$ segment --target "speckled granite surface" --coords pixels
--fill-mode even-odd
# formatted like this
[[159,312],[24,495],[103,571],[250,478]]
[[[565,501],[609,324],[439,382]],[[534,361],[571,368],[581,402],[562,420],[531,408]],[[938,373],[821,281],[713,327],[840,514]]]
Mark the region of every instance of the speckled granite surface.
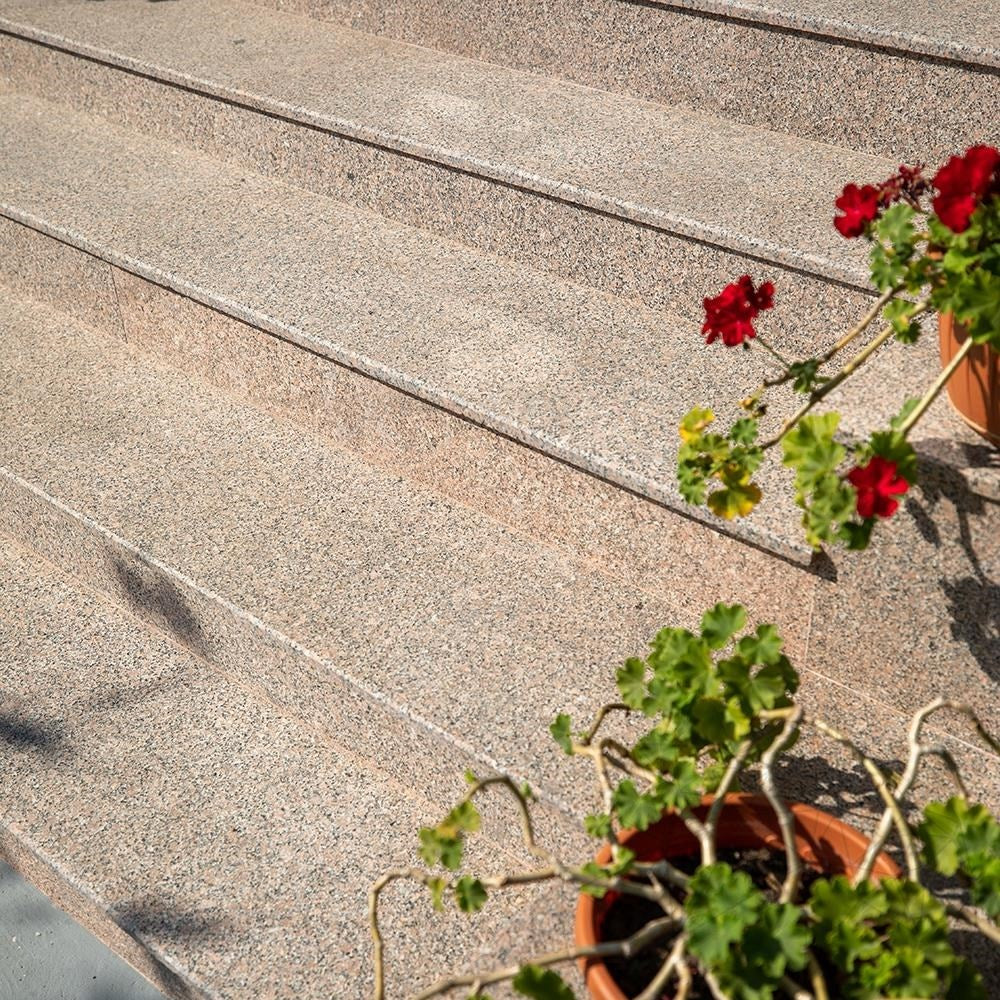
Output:
[[[702,608],[688,597],[690,570],[683,562],[672,567],[674,583],[659,597],[623,584],[589,567],[571,552],[518,536],[486,517],[332,449],[293,426],[216,395],[202,382],[155,368],[111,339],[88,334],[48,310],[12,304],[4,344],[3,381],[19,388],[6,402],[1,462],[18,473],[4,478],[4,527],[143,615],[231,673],[259,685],[302,717],[324,719],[381,758],[396,741],[377,719],[400,717],[414,724],[423,748],[442,736],[479,761],[514,770],[560,802],[555,776],[565,772],[551,751],[545,727],[557,710],[585,711],[608,692],[610,667],[667,622],[693,623]],[[776,620],[787,635],[792,656],[822,668],[806,645],[813,602],[804,598],[819,583],[813,575],[774,563],[746,597],[755,616]],[[949,691],[978,703],[997,695],[984,685],[983,667],[955,641],[950,648]],[[401,781],[434,795],[450,780],[436,764],[406,757],[386,763]],[[849,683],[887,701],[880,676],[846,678],[828,665],[829,682],[810,672],[810,683],[851,697]],[[712,582],[713,553],[701,552],[700,573]],[[912,567],[898,558],[896,572],[905,577]],[[977,754],[961,738],[956,752]],[[924,669],[928,691],[939,676]],[[985,760],[975,770],[993,781]],[[455,683],[473,670],[476,683]]]
[[[413,861],[416,827],[437,817],[442,806],[422,799],[350,751],[314,735],[250,692],[222,678],[198,659],[55,572],[51,566],[0,537],[0,645],[6,666],[3,710],[5,762],[0,774],[2,849],[33,877],[39,868],[49,870],[48,892],[83,901],[94,931],[120,948],[123,929],[163,991],[176,998],[291,998],[360,1000],[371,992],[370,944],[365,914],[368,885],[386,868]],[[402,889],[386,894],[387,955],[392,995],[407,993],[449,968],[504,962],[530,942],[563,942],[575,902],[564,888],[494,899],[488,911],[473,919],[455,914],[434,919],[425,893]],[[474,865],[511,863],[506,849],[488,846],[493,829],[472,848]]]
[[[322,19],[480,59],[559,76],[607,90],[687,106],[791,134],[829,141],[894,159],[936,160],[975,141],[996,141],[997,108],[1000,104],[1000,78],[994,66],[976,67],[932,57],[872,49],[864,44],[692,11],[681,4],[603,0],[413,0],[404,5],[377,0],[264,0],[269,7],[308,13]],[[873,4],[882,10],[882,24],[903,24],[909,4]],[[969,25],[991,14],[990,0],[973,0]],[[974,32],[957,17],[950,23],[950,36],[970,40]]]
[[[786,311],[772,319],[784,334],[796,337],[857,312],[866,296],[857,288],[765,262],[652,225],[637,224],[623,214],[598,212],[576,202],[571,190],[556,198],[519,186],[497,182],[479,172],[463,171],[291,122],[147,78],[124,73],[114,67],[9,36],[0,36],[0,86],[103,117],[114,123],[173,142],[379,214],[590,285],[620,297],[637,299],[654,308],[672,310],[687,303],[697,308],[707,289],[717,289],[745,270],[780,272]],[[816,227],[830,230],[830,200],[817,208]]]
[[[525,267],[477,253],[316,195],[262,179],[170,145],[112,130],[97,120],[69,113],[53,123],[47,103],[6,96],[0,99],[9,127],[1,138],[0,205],[4,213],[71,241],[74,245],[227,313],[658,501],[678,504],[674,472],[675,427],[694,399],[712,398],[721,384],[737,399],[754,387],[757,358],[733,368],[732,356],[700,346],[697,322],[639,307]],[[734,529],[742,536],[808,561],[786,507],[777,505]]]
[[888,176],[895,164],[861,154],[755,129],[739,122],[640,101],[438,53],[330,26],[319,32],[310,19],[260,12],[248,17],[246,7],[223,0],[131,6],[125,14],[115,5],[3,0],[0,11],[12,26],[26,19],[33,35],[141,72],[315,126],[577,204],[844,280],[864,280],[863,256],[856,245],[842,239],[830,225],[833,200],[846,179]]

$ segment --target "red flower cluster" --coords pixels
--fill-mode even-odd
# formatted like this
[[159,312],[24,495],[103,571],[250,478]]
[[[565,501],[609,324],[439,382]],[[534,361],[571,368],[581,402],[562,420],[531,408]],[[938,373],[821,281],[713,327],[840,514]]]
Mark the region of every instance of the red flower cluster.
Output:
[[954,156],[938,171],[933,180],[933,185],[939,192],[932,202],[933,208],[944,225],[956,233],[962,233],[968,228],[970,217],[984,197],[990,194],[1000,193],[1000,152],[996,148],[984,145],[978,145],[969,148],[963,157]]
[[903,198],[914,204],[927,189],[929,185],[922,175],[922,166],[910,167],[901,164],[896,173],[880,185],[866,185],[859,187],[853,183],[846,185],[834,205],[844,214],[834,217],[834,226],[845,238],[854,238],[863,234],[868,224],[877,218],[882,209]]
[[909,484],[898,472],[896,463],[876,455],[863,467],[854,467],[846,477],[857,492],[857,513],[864,518],[878,516],[884,518],[892,516],[898,508],[899,502],[895,497],[905,494],[909,488]]
[[901,164],[896,173],[882,184],[880,188],[882,204],[886,206],[890,205],[901,199],[908,200],[915,208],[919,199],[929,188],[931,184],[922,176],[923,166],[919,165],[912,167]]
[[862,234],[869,223],[875,219],[882,205],[882,190],[870,184],[861,187],[849,182],[835,202],[835,207],[845,214],[834,217],[834,226],[845,238],[853,238]]
[[774,285],[770,282],[764,282],[756,290],[749,275],[745,275],[726,287],[718,297],[703,299],[706,316],[702,329],[702,334],[707,334],[706,343],[711,344],[720,336],[726,346],[736,346],[756,336],[752,322],[761,311],[773,308]]

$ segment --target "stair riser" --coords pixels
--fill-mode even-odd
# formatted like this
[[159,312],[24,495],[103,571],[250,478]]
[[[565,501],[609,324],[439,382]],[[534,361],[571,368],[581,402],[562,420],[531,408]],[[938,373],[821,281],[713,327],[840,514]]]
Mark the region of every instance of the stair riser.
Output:
[[893,158],[934,161],[972,142],[996,140],[993,109],[1000,105],[1000,73],[919,55],[870,48],[866,45],[648,3],[617,0],[513,0],[421,0],[403,5],[379,0],[261,0],[264,4],[478,59],[569,78],[588,85],[673,104],[681,104],[796,135],[815,138]]
[[458,240],[483,251],[508,257],[654,308],[687,309],[690,316],[700,316],[701,301],[744,272],[779,283],[782,308],[767,319],[772,338],[804,347],[803,332],[847,325],[869,302],[863,274],[830,265],[819,275],[821,266],[775,250],[740,251],[718,246],[708,232],[704,241],[624,216],[620,207],[579,204],[582,193],[569,193],[564,199],[494,180],[266,114],[19,39],[0,35],[0,86],[62,104],[176,142],[357,207]]

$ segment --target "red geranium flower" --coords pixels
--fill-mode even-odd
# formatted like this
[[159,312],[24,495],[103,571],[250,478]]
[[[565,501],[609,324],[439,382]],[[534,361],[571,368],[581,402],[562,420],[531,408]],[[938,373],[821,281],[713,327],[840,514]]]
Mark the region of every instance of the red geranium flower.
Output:
[[933,208],[944,225],[956,233],[964,232],[968,228],[970,218],[984,196],[1000,190],[1000,152],[996,148],[984,145],[977,145],[969,148],[963,157],[953,156],[937,173],[933,180],[933,186],[940,192],[932,201]]
[[853,238],[863,234],[868,223],[874,220],[878,214],[882,195],[881,190],[872,185],[865,185],[859,188],[855,183],[846,184],[841,194],[835,201],[835,207],[845,214],[834,217],[834,226],[845,238]]
[[894,514],[900,504],[894,497],[904,495],[909,490],[909,484],[903,477],[898,475],[896,463],[876,455],[863,467],[855,467],[848,473],[847,478],[857,491],[857,513],[864,518],[876,516],[887,518]]
[[755,289],[750,275],[745,275],[726,287],[718,297],[703,299],[706,316],[702,329],[702,334],[707,334],[706,343],[711,344],[720,336],[726,346],[736,346],[756,336],[752,322],[761,311],[773,308],[774,284],[766,281]]

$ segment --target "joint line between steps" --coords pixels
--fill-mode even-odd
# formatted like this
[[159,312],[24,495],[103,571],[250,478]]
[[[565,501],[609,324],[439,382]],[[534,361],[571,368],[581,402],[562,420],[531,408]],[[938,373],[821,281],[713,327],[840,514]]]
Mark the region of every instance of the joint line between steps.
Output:
[[[870,51],[898,58],[904,58],[948,67],[955,66],[966,71],[987,75],[1000,75],[1000,65],[978,62],[960,55],[946,55],[923,48],[909,48],[891,41],[892,36],[876,30],[866,37],[847,22],[826,20],[827,30],[805,27],[781,20],[766,19],[762,10],[756,17],[753,9],[735,7],[727,11],[719,10],[694,0],[683,2],[668,0],[617,0],[628,5],[670,11],[702,19],[746,26],[793,37],[821,41],[827,44]],[[838,30],[851,32],[851,34],[835,34]]]

